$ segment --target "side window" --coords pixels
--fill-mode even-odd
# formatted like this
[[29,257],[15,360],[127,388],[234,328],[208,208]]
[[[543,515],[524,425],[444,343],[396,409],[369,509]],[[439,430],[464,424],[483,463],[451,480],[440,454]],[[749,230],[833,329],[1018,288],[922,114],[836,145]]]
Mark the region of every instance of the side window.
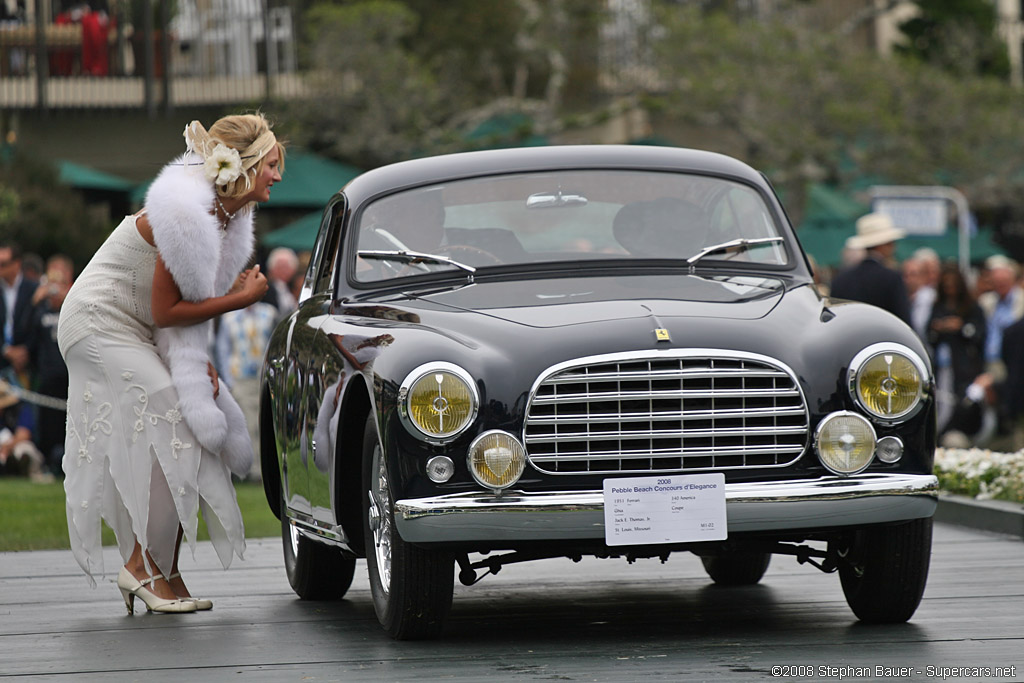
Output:
[[304,300],[314,294],[325,293],[331,291],[336,264],[336,257],[340,241],[341,221],[346,203],[343,198],[330,204],[325,210],[321,219],[321,226],[311,255],[309,267],[306,276],[300,299]]

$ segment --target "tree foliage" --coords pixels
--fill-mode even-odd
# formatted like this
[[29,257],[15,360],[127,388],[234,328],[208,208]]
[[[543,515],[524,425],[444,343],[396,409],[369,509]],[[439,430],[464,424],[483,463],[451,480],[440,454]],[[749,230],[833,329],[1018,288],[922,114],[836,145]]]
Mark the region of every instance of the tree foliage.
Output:
[[418,18],[405,4],[396,0],[370,0],[340,5],[321,3],[313,6],[305,17],[310,85],[316,94],[308,99],[283,104],[282,115],[291,139],[314,150],[364,166],[372,166],[406,156],[422,144],[423,137],[436,126],[438,119],[449,107],[431,74],[420,59],[405,48],[404,42],[415,29]]
[[1014,200],[1020,189],[1024,120],[1018,115],[1024,105],[1024,94],[992,79],[955,75],[928,64],[894,62],[854,47],[844,38],[769,21],[736,21],[725,16],[674,7],[659,17],[665,32],[658,58],[664,85],[650,100],[663,118],[688,124],[699,146],[711,146],[737,155],[767,172],[795,198],[810,180],[824,180],[843,186],[869,177],[889,183],[957,185],[977,202]]
[[500,115],[528,113],[529,126],[512,132],[513,137],[530,136],[537,129],[550,130],[562,108],[567,85],[582,93],[594,75],[594,35],[603,9],[591,0],[515,0],[481,3],[474,0],[355,0],[339,3],[326,0],[313,4],[306,16],[307,59],[313,71],[310,83],[316,95],[307,100],[284,103],[283,119],[292,123],[289,130],[292,141],[366,167],[423,154],[449,152],[473,146],[466,135],[484,122]]
[[998,17],[996,4],[990,0],[915,0],[919,13],[899,26],[907,38],[906,44],[895,46],[898,53],[939,67],[957,76],[987,75],[1005,80],[1011,70],[1006,46],[998,35]]
[[4,239],[15,242],[27,253],[35,253],[45,258],[56,253],[62,253],[70,257],[79,268],[87,262],[109,233],[109,225],[86,207],[81,195],[71,188],[59,183],[56,170],[50,165],[21,154],[15,154],[13,158],[0,164],[0,234]]
[[[598,77],[596,57],[608,5],[590,0],[510,0],[499,2],[408,0],[319,0],[307,14],[307,43],[316,97],[287,104],[281,119],[292,122],[291,141],[366,167],[420,155],[461,150],[489,144],[513,144],[520,138],[539,133],[557,141],[565,128],[606,118],[624,102],[639,102],[650,112],[654,134],[673,143],[731,153],[766,171],[785,192],[789,208],[799,211],[807,181],[826,181],[848,189],[871,182],[954,185],[966,193],[973,206],[1022,206],[1023,92],[973,69],[952,71],[938,59],[889,59],[856,45],[851,32],[875,15],[857,11],[830,32],[796,20],[792,10],[770,14],[739,11],[746,3],[657,0],[622,7],[651,7],[630,17],[650,22],[639,29],[644,78],[631,84],[631,100],[617,100]],[[921,16],[951,30],[955,23],[939,7],[976,10],[987,1],[923,2]],[[509,138],[482,142],[467,135],[485,123],[502,120],[517,122]],[[979,34],[995,31],[981,11],[972,20]],[[794,0],[778,6],[797,10],[810,5]],[[891,3],[871,6],[873,12],[891,9]]]

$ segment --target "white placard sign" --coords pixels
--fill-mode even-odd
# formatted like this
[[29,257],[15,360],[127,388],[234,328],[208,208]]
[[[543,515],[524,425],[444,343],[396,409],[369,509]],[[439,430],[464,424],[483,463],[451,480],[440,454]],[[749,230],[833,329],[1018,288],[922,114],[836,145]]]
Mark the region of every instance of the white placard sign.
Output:
[[605,529],[605,540],[608,545],[638,545],[723,540],[727,538],[725,480],[723,473],[607,479],[603,482]]

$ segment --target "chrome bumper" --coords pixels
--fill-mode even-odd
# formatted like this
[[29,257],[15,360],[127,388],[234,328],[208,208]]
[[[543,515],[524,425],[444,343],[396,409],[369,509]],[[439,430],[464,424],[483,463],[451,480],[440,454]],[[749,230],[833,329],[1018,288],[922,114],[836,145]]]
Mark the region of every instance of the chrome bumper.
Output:
[[[899,521],[930,517],[936,508],[938,491],[937,477],[930,475],[889,474],[864,474],[847,478],[823,477],[818,479],[726,484],[726,512],[729,533],[818,529]],[[507,541],[604,539],[604,512],[602,491],[589,491],[532,493],[506,490],[500,497],[491,493],[475,492],[395,501],[395,521],[401,537],[408,542]]]

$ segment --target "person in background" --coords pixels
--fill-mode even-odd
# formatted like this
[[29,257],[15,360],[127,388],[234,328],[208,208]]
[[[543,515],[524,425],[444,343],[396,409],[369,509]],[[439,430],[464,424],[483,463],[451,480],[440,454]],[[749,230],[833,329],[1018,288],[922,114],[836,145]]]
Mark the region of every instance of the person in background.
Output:
[[927,283],[927,267],[923,259],[913,256],[902,263],[902,276],[910,302],[910,318],[911,326],[923,341],[928,341],[928,329],[932,311],[936,296],[936,289]]
[[978,296],[978,303],[986,317],[986,334],[984,352],[985,368],[995,383],[1000,384],[1005,380],[1006,374],[1005,367],[1002,357],[1002,342],[1004,330],[1018,320],[1024,318],[1024,292],[1018,283],[1019,267],[1015,261],[1003,256],[993,256],[985,261],[986,280],[991,289]]
[[21,268],[23,276],[29,280],[36,282],[40,281],[45,272],[45,265],[43,259],[38,254],[32,253],[23,253],[21,261]]
[[53,475],[46,471],[42,454],[33,442],[35,427],[34,412],[28,402],[20,401],[9,384],[0,379],[0,473],[5,475],[27,477],[34,483],[48,483],[54,481]]
[[1006,370],[1006,379],[1003,384],[1000,399],[1006,430],[1010,439],[1008,449],[1014,451],[1024,449],[1024,317],[1005,328],[1001,348],[1002,359]]
[[21,263],[21,250],[17,244],[0,241],[0,320],[3,326],[3,337],[0,349],[0,378],[13,382],[19,386],[27,386],[28,381],[27,377],[29,358],[26,340],[32,308],[32,298],[37,288],[38,282],[22,274]]
[[269,288],[265,301],[275,306],[279,318],[286,316],[297,308],[297,298],[292,294],[291,287],[292,280],[298,274],[299,261],[295,252],[287,247],[277,247],[270,252],[267,258],[267,277]]
[[[33,298],[33,308],[27,341],[35,391],[46,396],[66,401],[68,394],[68,372],[57,342],[58,322],[61,308],[73,281],[74,268],[71,259],[63,255],[53,255],[47,261],[45,274]],[[40,405],[37,411],[37,445],[44,456],[48,470],[55,476],[63,477],[61,465],[65,442],[66,410]]]
[[[278,311],[274,306],[261,300],[245,308],[225,313],[220,317],[215,339],[215,356],[217,369],[221,379],[231,389],[245,417],[253,445],[259,444],[258,414],[259,408],[261,371],[266,348],[278,317]],[[261,481],[260,458],[254,458],[252,468],[248,474],[250,480]]]
[[896,228],[887,214],[871,213],[860,218],[856,224],[856,234],[847,240],[846,246],[853,249],[862,248],[866,250],[865,257],[856,265],[840,272],[833,279],[830,292],[831,298],[855,300],[877,306],[894,314],[910,325],[910,304],[905,285],[900,274],[888,266],[895,252],[896,242],[905,235],[904,231]]
[[947,263],[941,270],[937,297],[930,314],[928,325],[928,339],[933,351],[938,393],[939,414],[937,421],[941,435],[955,407],[966,395],[967,387],[984,371],[984,356],[986,325],[984,313],[973,297],[963,275],[955,263]]
[[942,262],[938,254],[934,249],[927,247],[923,247],[915,250],[912,255],[912,258],[919,261],[923,265],[924,277],[924,284],[929,287],[934,291],[937,291],[942,267]]

